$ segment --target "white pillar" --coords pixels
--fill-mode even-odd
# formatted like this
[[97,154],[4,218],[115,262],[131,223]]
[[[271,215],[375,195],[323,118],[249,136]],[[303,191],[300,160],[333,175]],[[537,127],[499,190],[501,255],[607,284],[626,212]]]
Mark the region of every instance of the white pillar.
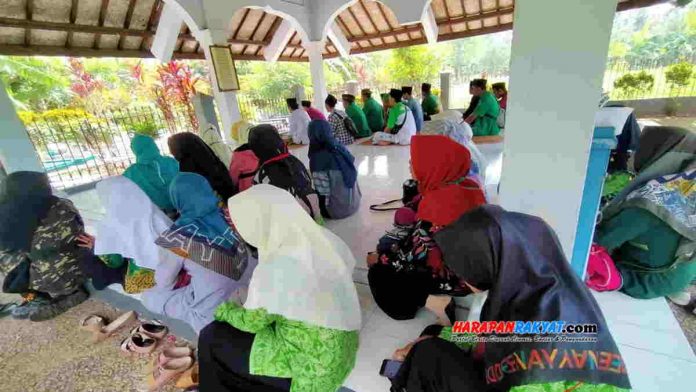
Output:
[[324,99],[328,96],[323,66],[323,60],[322,53],[324,45],[323,41],[312,41],[304,43],[304,46],[307,51],[310,63],[310,69],[313,86],[313,106],[325,113]]
[[440,75],[440,98],[442,110],[445,111],[450,109],[450,102],[451,80],[451,73],[447,72],[441,72]]
[[204,52],[209,69],[211,85],[221,119],[223,129],[221,131],[224,141],[229,141],[229,135],[232,124],[240,120],[241,115],[237,99],[236,92],[219,92],[215,73],[209,50],[209,46],[214,44],[221,45],[230,45],[227,41],[227,35],[223,29],[207,29],[198,32],[197,37]]
[[171,4],[165,2],[158,24],[157,30],[151,46],[151,52],[158,60],[165,63],[170,61],[177,44],[179,32],[183,23],[183,19],[180,15],[178,10]]
[[437,43],[438,38],[439,34],[439,28],[437,24],[435,16],[430,5],[427,5],[424,10],[421,20],[421,24],[423,28],[423,31],[426,37],[428,44],[432,44]]
[[24,126],[22,122],[17,115],[16,110],[7,93],[4,84],[0,81],[0,162],[7,174],[17,171],[36,171],[43,172],[44,169]]
[[264,48],[264,52],[263,54],[266,61],[273,62],[277,61],[285,49],[288,43],[294,34],[295,30],[291,22],[287,20],[283,20],[274,35],[270,43]]
[[[503,166],[500,190],[500,203],[507,209],[541,216],[554,228],[569,259],[573,248],[594,126],[594,117],[597,110],[617,0],[567,0],[563,1],[519,0],[515,4],[510,80],[510,98],[508,104]],[[559,91],[567,92],[559,100]]]

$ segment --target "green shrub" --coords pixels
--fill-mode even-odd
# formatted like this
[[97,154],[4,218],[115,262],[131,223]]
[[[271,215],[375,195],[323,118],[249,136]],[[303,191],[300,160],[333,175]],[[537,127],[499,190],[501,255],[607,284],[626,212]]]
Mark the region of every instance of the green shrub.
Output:
[[131,128],[133,132],[137,133],[142,135],[149,136],[156,139],[160,136],[160,131],[161,127],[153,121],[143,121],[143,122],[132,124]]
[[653,76],[644,71],[642,71],[635,73],[628,73],[622,76],[614,82],[614,87],[622,92],[626,95],[634,95],[642,92],[646,92],[652,89],[655,81]]
[[688,86],[694,73],[693,68],[693,64],[685,61],[678,63],[674,64],[668,67],[667,71],[665,73],[666,81],[670,84],[672,88],[683,87]]

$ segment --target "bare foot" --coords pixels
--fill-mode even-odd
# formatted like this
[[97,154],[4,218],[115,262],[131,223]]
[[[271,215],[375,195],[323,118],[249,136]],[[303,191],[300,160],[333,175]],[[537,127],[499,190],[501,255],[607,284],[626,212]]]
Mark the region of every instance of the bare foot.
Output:
[[450,296],[436,295],[429,295],[426,301],[425,307],[430,311],[437,316],[439,324],[445,326],[451,326],[452,324],[445,310],[450,303],[452,299]]

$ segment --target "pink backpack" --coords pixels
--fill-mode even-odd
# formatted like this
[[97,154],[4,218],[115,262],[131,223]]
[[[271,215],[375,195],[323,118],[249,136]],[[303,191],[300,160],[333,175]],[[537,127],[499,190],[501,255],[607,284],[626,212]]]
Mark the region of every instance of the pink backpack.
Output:
[[252,151],[243,145],[234,152],[232,158],[229,170],[230,175],[233,181],[237,186],[240,192],[250,188],[253,184],[253,180],[259,165],[258,159]]
[[614,291],[622,288],[622,278],[611,257],[605,248],[594,243],[591,248],[587,267],[586,284],[588,287],[596,291]]

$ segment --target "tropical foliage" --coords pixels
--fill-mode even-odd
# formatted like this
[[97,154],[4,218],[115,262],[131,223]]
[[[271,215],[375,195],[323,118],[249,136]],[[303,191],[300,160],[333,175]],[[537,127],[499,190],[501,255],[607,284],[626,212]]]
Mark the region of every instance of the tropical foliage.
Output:
[[636,73],[627,73],[614,82],[614,87],[619,90],[628,95],[632,95],[641,92],[649,91],[653,88],[655,79],[652,75],[644,71],[641,71]]

